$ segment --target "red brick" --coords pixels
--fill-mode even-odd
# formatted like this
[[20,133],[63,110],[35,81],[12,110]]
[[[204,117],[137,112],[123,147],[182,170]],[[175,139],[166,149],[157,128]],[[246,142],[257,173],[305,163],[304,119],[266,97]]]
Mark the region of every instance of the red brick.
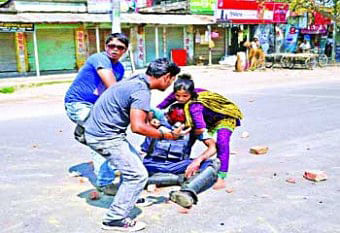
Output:
[[323,171],[317,170],[306,170],[303,176],[305,178],[309,180],[317,182],[327,180],[328,178],[327,174]]
[[97,200],[100,199],[100,195],[99,192],[95,191],[93,191],[89,193],[89,199],[93,200]]
[[266,154],[268,152],[269,148],[266,146],[254,146],[250,148],[250,153],[255,154]]

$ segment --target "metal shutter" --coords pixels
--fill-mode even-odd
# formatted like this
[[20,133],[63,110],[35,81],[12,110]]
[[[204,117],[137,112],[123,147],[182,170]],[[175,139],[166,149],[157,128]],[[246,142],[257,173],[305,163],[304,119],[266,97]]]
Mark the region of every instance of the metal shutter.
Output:
[[16,72],[17,70],[16,54],[15,41],[15,33],[0,33],[0,72]]

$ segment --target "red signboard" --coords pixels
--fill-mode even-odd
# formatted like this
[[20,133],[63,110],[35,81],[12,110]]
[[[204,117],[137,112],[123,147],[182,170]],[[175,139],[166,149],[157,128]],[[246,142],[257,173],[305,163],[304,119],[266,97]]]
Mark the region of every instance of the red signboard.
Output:
[[286,23],[286,17],[288,12],[289,6],[287,3],[277,2],[268,2],[260,3],[255,0],[218,0],[218,10],[219,8],[221,18],[219,19],[222,21],[228,21],[232,23],[249,24],[258,24],[281,23]]

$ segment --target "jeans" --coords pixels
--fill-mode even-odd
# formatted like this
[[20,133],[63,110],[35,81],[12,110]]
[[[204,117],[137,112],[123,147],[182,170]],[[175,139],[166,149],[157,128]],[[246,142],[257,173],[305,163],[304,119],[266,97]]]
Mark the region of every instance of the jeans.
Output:
[[127,140],[125,134],[120,134],[113,138],[109,139],[104,139],[92,136],[92,135],[85,133],[85,136],[88,146],[103,156],[116,168],[121,172],[121,182],[117,193],[108,211],[105,216],[103,221],[106,222],[113,220],[123,219],[127,217],[134,206],[140,194],[143,190],[147,182],[148,174],[146,169],[138,152]]
[[[91,156],[93,160],[94,168],[94,172],[97,178],[96,179],[96,186],[102,187],[112,183],[115,177],[114,172],[114,167],[110,166],[107,160],[105,159],[99,154],[94,151],[91,151]],[[65,103],[65,108],[67,115],[69,119],[76,123],[82,126],[88,117],[93,106],[93,104],[88,102],[73,102],[71,103]]]
[[65,103],[65,109],[68,117],[74,122],[78,124],[83,125],[85,121],[88,117],[93,106],[93,104],[88,102],[74,102],[70,103]]

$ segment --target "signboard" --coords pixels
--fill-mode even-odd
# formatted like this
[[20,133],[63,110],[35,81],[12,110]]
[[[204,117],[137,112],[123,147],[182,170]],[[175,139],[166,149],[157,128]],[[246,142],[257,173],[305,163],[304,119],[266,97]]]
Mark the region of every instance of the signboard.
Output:
[[286,31],[285,35],[284,48],[285,52],[295,52],[296,50],[298,37],[299,31],[299,29],[292,25],[286,25]]
[[340,46],[336,46],[336,50],[335,53],[336,51],[335,59],[336,57],[336,62],[340,62]]
[[0,0],[0,7],[4,5],[10,1],[11,0]]
[[34,30],[34,24],[32,23],[12,23],[0,22],[0,32],[33,32]]
[[88,12],[91,13],[108,13],[112,12],[112,5],[111,0],[87,0],[88,8]]
[[215,10],[216,6],[216,0],[190,0],[190,12],[193,14],[211,15],[214,15]]
[[255,0],[218,0],[218,21],[222,22],[225,21],[232,23],[247,24],[261,24],[282,23],[286,23],[289,6],[287,3],[277,2],[265,2],[262,4]]
[[314,25],[310,25],[306,28],[302,28],[301,31],[302,34],[327,34],[327,26],[325,25],[318,25],[312,24]]

